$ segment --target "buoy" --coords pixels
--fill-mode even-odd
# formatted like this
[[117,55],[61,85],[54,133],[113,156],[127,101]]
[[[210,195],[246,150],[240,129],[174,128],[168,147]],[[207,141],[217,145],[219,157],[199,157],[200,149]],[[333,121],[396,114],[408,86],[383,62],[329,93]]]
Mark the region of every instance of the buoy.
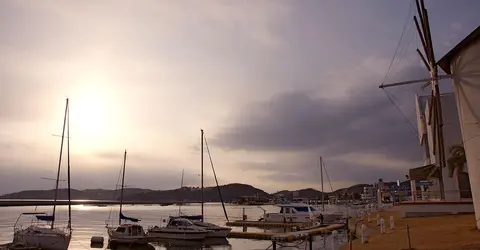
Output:
[[103,244],[104,242],[104,237],[100,236],[92,236],[91,240],[91,244]]

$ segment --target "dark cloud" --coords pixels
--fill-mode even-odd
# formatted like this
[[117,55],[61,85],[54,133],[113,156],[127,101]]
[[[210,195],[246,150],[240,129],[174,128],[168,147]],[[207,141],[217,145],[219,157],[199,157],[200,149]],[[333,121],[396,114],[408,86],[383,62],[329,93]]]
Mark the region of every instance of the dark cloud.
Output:
[[[379,178],[402,178],[408,169],[416,166],[422,162],[422,151],[415,134],[396,108],[372,79],[359,81],[350,91],[347,97],[338,99],[330,98],[327,92],[318,98],[304,92],[288,92],[280,94],[264,102],[252,104],[237,116],[236,123],[217,135],[212,142],[227,150],[239,150],[253,152],[274,152],[279,154],[296,152],[297,156],[286,162],[280,159],[263,164],[249,163],[239,164],[245,169],[265,171],[264,177],[278,181],[299,180],[314,183],[319,183],[318,157],[319,153],[329,160],[332,181],[347,182],[372,182]],[[416,129],[414,94],[420,90],[419,84],[414,86],[400,87],[401,91],[394,89],[387,90],[409,119]],[[416,79],[425,77],[425,69],[410,68],[400,75],[400,79]],[[354,156],[365,155],[371,158],[367,160],[355,162]]]
[[[415,160],[421,157],[420,148],[416,140],[415,135],[404,121],[402,117],[383,92],[371,83],[358,83],[346,98],[337,100],[327,99],[329,94],[325,94],[320,98],[311,97],[308,93],[298,92],[282,93],[265,102],[253,104],[238,117],[236,124],[219,133],[213,141],[216,145],[229,150],[268,151],[297,151],[319,149],[325,155],[335,156],[351,152],[376,153]],[[401,100],[405,100],[404,112],[414,110],[414,92],[411,92]],[[414,68],[403,79],[414,79],[425,72]],[[415,117],[409,117],[416,127]],[[418,85],[413,88],[419,89]]]

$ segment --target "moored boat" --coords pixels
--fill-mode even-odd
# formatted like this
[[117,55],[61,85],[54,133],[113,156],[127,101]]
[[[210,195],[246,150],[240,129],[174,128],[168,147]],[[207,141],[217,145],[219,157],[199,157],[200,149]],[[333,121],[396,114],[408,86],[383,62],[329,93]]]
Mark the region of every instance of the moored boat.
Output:
[[155,226],[149,229],[148,230],[148,235],[152,237],[167,239],[194,240],[202,240],[207,237],[208,231],[203,228],[196,225],[188,219],[171,217],[167,225],[164,227]]

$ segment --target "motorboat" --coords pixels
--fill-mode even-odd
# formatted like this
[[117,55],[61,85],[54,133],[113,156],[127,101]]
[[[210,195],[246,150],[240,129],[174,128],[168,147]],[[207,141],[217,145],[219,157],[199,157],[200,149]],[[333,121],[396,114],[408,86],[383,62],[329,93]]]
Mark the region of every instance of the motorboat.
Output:
[[[44,224],[39,221],[52,221],[54,216],[47,215],[44,213],[22,213],[18,218],[14,226],[14,235],[13,244],[18,244],[22,245],[26,247],[31,247],[52,250],[67,250],[71,239],[71,229],[69,228],[62,229],[58,228],[52,228],[48,223]],[[37,218],[37,222],[25,228],[18,224],[19,221],[22,215],[33,215]]]
[[316,220],[321,220],[322,224],[327,223],[332,223],[341,220],[343,216],[342,212],[335,213],[327,213],[320,211],[316,209],[310,205],[305,203],[287,203],[283,204],[276,204],[275,206],[279,207],[280,211],[277,213],[265,213],[260,219],[261,221],[272,222],[278,222],[301,223],[312,222],[312,217]]
[[[22,247],[27,249],[32,247],[45,250],[67,250],[69,246],[72,234],[71,219],[70,167],[69,126],[69,100],[67,97],[61,139],[60,154],[58,162],[57,179],[51,179],[56,181],[55,190],[53,210],[51,216],[44,213],[33,212],[29,213],[21,213],[14,225],[14,232],[12,245],[18,248]],[[62,162],[62,154],[64,145],[65,133],[67,130],[67,150],[68,192],[68,224],[64,227],[59,227],[55,223],[55,215],[57,204],[59,184]],[[36,220],[31,220],[31,225],[27,227],[24,227],[19,223],[20,219],[24,215],[35,216]]]
[[148,235],[153,237],[165,239],[195,240],[202,240],[206,238],[208,234],[207,230],[194,224],[193,222],[187,219],[183,218],[179,218],[171,217],[167,225],[164,227],[155,226],[149,229],[148,230]]
[[122,244],[146,244],[149,242],[148,237],[144,230],[142,226],[137,224],[122,224],[114,228],[107,228],[110,243],[112,242]]
[[202,221],[202,215],[198,216],[194,215],[192,216],[186,215],[182,215],[176,218],[182,218],[190,220],[193,224],[204,229],[208,231],[207,238],[226,238],[228,234],[232,229],[229,227],[218,226],[218,225],[211,223]]

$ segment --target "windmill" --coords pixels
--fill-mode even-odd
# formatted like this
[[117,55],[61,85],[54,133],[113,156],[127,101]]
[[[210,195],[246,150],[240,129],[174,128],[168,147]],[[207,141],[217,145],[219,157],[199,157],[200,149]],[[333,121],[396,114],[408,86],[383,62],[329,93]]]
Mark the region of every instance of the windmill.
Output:
[[434,53],[432,39],[430,29],[428,14],[424,4],[424,0],[415,0],[419,21],[415,15],[413,19],[422,45],[423,52],[419,49],[416,50],[421,60],[430,73],[430,77],[422,79],[405,81],[401,82],[380,85],[379,88],[385,88],[404,85],[424,82],[423,88],[431,87],[431,93],[429,109],[429,117],[426,117],[428,124],[433,126],[433,153],[438,156],[434,169],[428,174],[431,176],[433,175],[439,179],[440,197],[443,201],[445,198],[444,185],[443,183],[442,170],[446,165],[446,160],[444,140],[443,129],[443,122],[440,92],[438,84],[439,80],[452,78],[450,74],[444,75],[439,75]]

